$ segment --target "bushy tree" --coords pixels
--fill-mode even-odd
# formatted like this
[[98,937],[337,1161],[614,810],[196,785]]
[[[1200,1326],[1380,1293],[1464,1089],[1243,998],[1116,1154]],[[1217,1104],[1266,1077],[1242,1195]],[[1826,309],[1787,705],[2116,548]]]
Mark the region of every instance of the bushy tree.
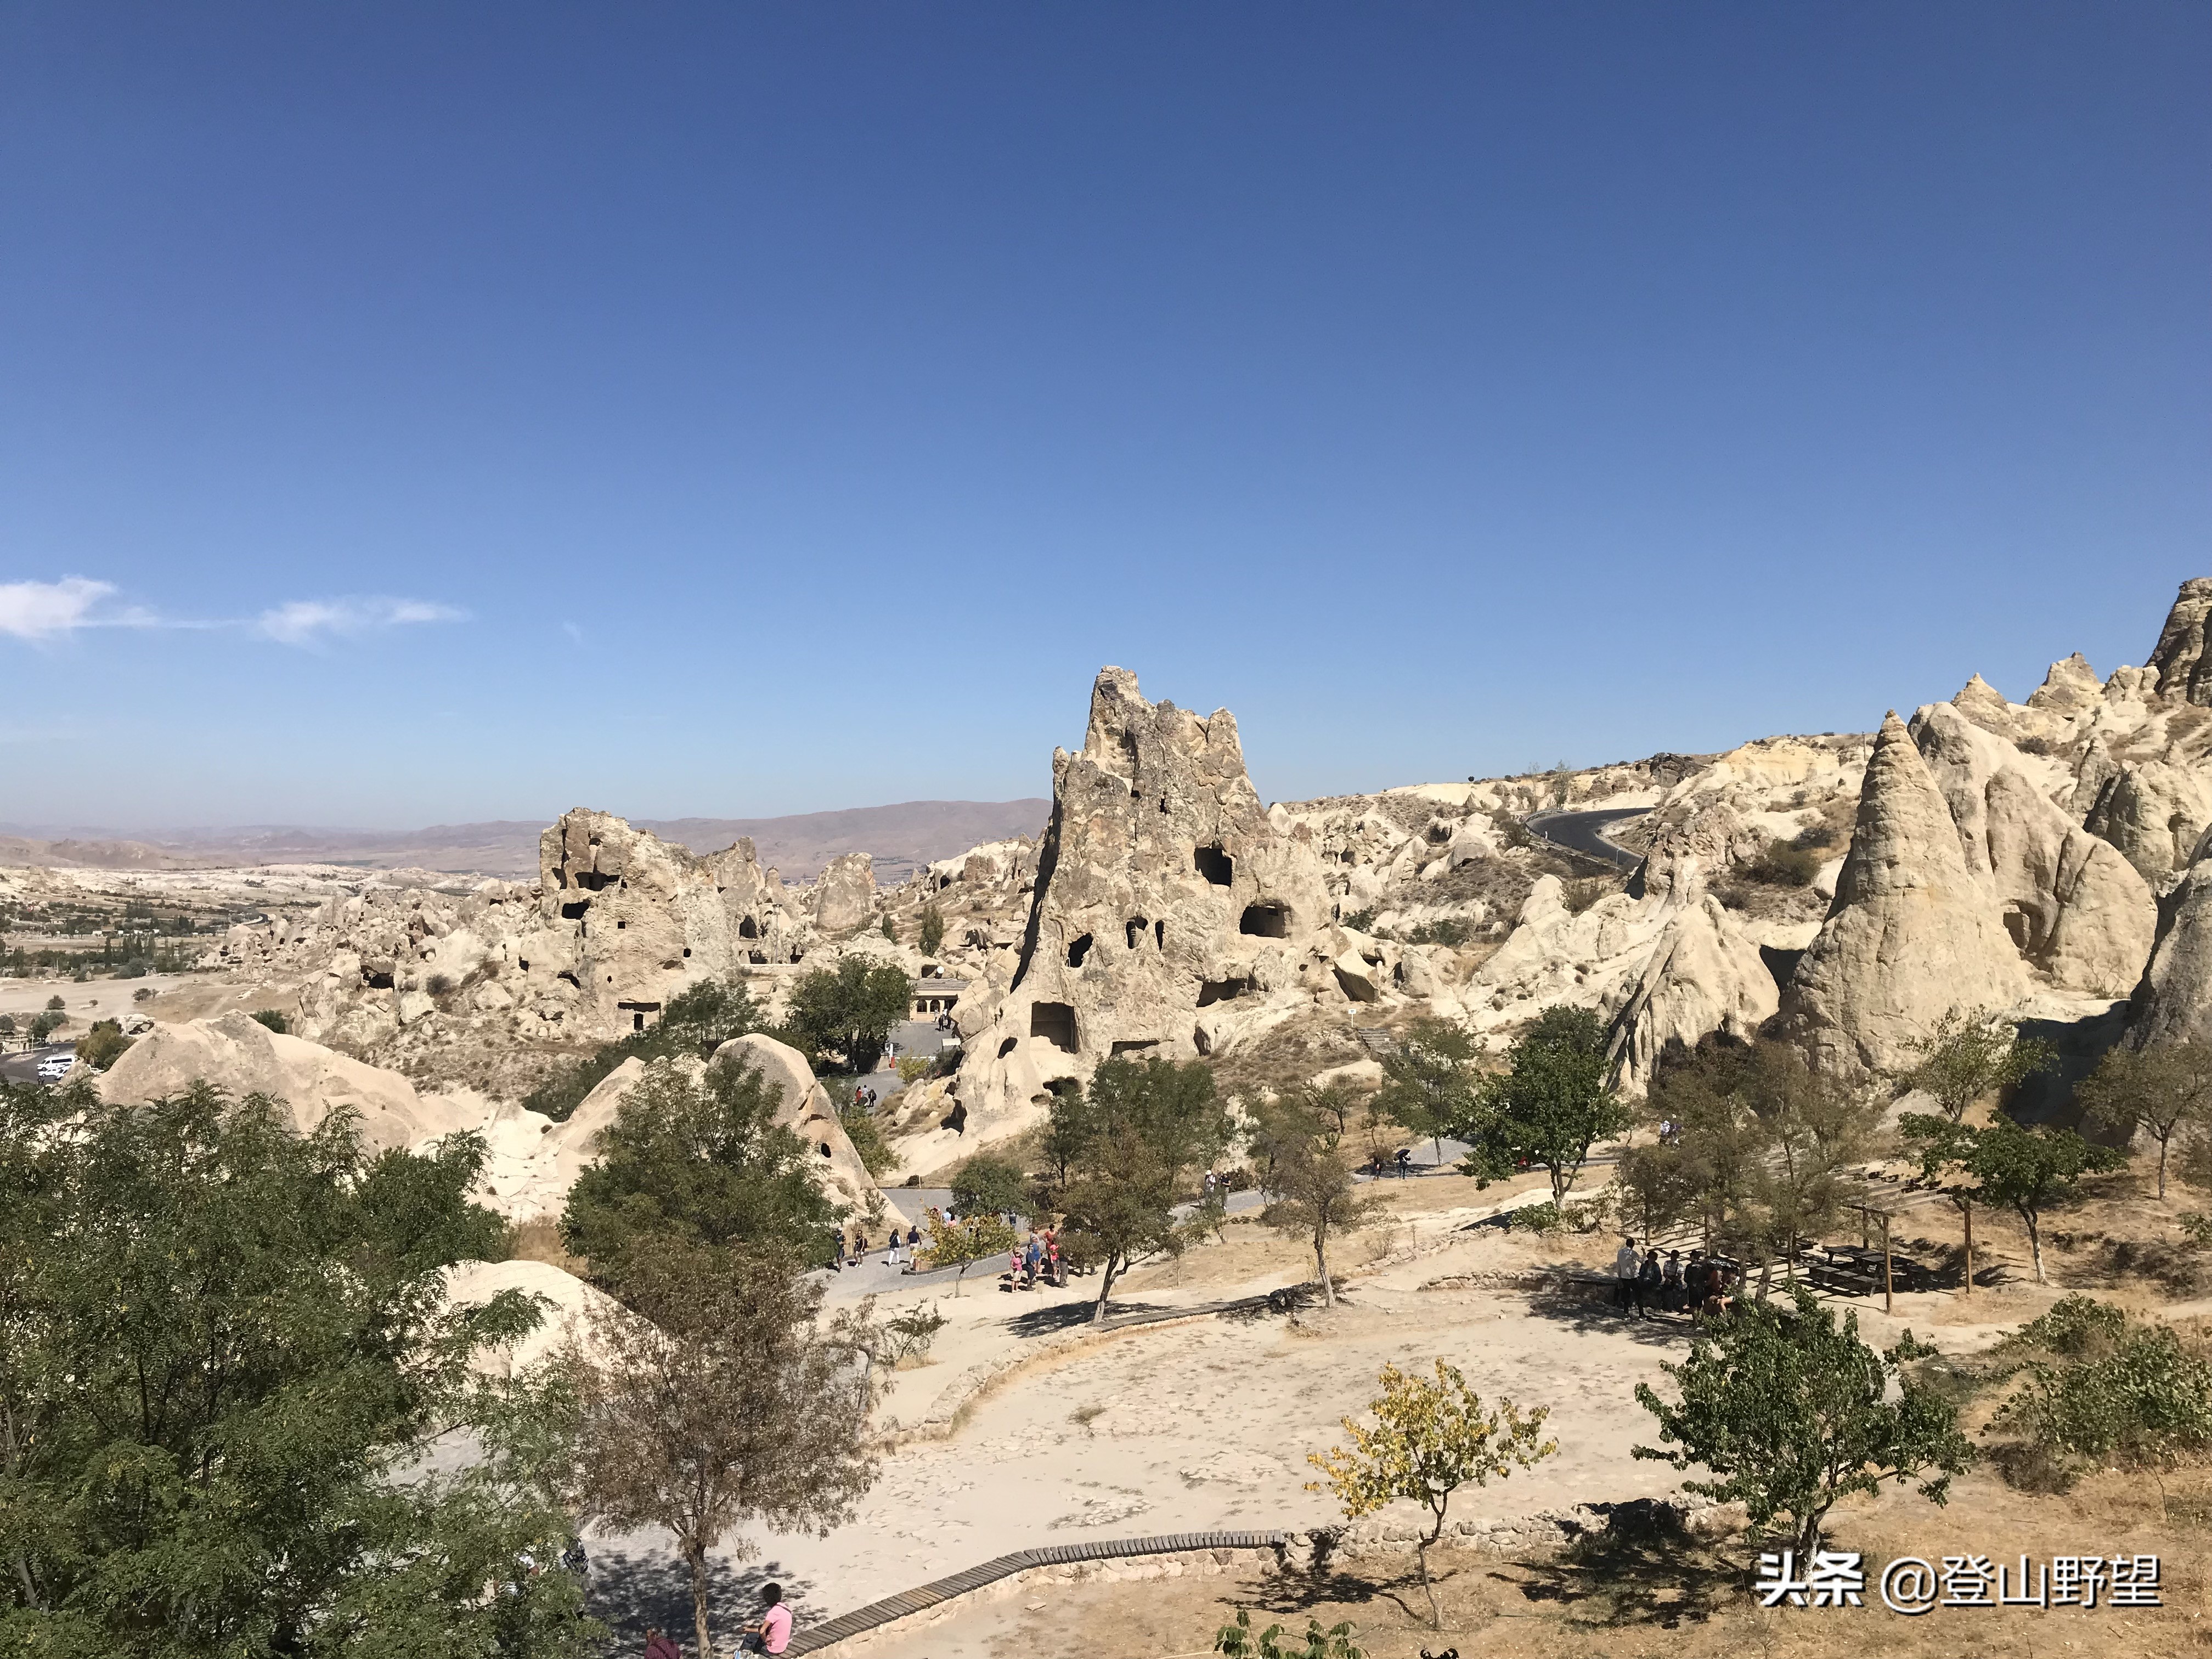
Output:
[[1019,1167],[1008,1159],[987,1151],[970,1157],[954,1171],[949,1182],[954,1210],[963,1218],[979,1212],[1021,1214],[1030,1208],[1027,1177]]
[[875,1070],[891,1030],[906,1018],[912,1005],[913,981],[896,965],[848,955],[833,969],[817,969],[802,975],[792,989],[787,1030],[794,1045],[825,1063],[833,1056],[850,1073],[864,1075]]
[[2157,1145],[2157,1194],[2165,1198],[2169,1149],[2178,1133],[2212,1124],[2212,1045],[2186,1041],[2144,1049],[2117,1047],[2106,1054],[2094,1073],[2078,1087],[2077,1097],[2084,1109],[2084,1124],[2101,1130],[2147,1133]]
[[1416,1022],[1382,1060],[1384,1080],[1373,1102],[1377,1111],[1421,1138],[1431,1139],[1440,1158],[1442,1136],[1458,1133],[1476,1118],[1481,1081],[1474,1063],[1480,1049],[1467,1029],[1445,1020],[1425,1018]]
[[76,1047],[76,1057],[97,1070],[105,1071],[132,1045],[132,1039],[125,1036],[117,1020],[95,1021]]
[[936,957],[942,949],[946,927],[945,919],[941,910],[933,901],[923,907],[919,921],[919,945],[924,957]]
[[253,1012],[249,1018],[274,1033],[287,1034],[289,1030],[289,1019],[282,1012],[275,1009],[262,1009]]
[[[550,1562],[573,1524],[532,1475],[538,1414],[476,1380],[471,1358],[529,1331],[538,1312],[512,1291],[472,1309],[448,1304],[441,1270],[501,1228],[466,1196],[483,1172],[483,1145],[464,1139],[423,1159],[398,1151],[368,1158],[343,1109],[302,1136],[281,1103],[196,1087],[143,1105],[104,1105],[88,1090],[0,1089],[0,1407],[8,1455],[0,1510],[0,1651],[167,1659],[228,1654],[580,1656],[596,1638],[573,1578],[520,1571],[524,1551]],[[469,1431],[485,1455],[451,1474],[434,1472],[432,1444],[456,1431]]]
[[955,1266],[961,1270],[956,1277],[956,1295],[959,1294],[968,1267],[995,1256],[1010,1255],[1017,1242],[1015,1231],[997,1212],[987,1211],[974,1214],[961,1212],[956,1220],[948,1220],[942,1213],[932,1212],[924,1222],[932,1269]]
[[1212,1073],[1200,1062],[1116,1057],[1100,1064],[1087,1090],[1073,1088],[1055,1092],[1047,1139],[1066,1149],[1068,1179],[1055,1196],[1065,1214],[1064,1246],[1099,1263],[1101,1283],[1093,1322],[1103,1322],[1114,1281],[1133,1263],[1151,1254],[1180,1252],[1187,1239],[1173,1212],[1200,1171],[1208,1168],[1232,1139],[1233,1126],[1214,1089]]
[[1316,1091],[1280,1098],[1261,1112],[1251,1149],[1268,1202],[1261,1216],[1263,1224],[1280,1233],[1304,1240],[1313,1250],[1324,1305],[1335,1305],[1327,1251],[1331,1237],[1370,1226],[1388,1212],[1381,1199],[1354,1183],[1343,1142],[1344,1121]]
[[2041,1247],[2041,1212],[2071,1195],[2082,1176],[2118,1169],[2125,1161],[2118,1152],[2087,1141],[2072,1131],[2046,1127],[2026,1127],[2001,1115],[1974,1139],[1968,1167],[1978,1178],[1984,1201],[2008,1206],[2020,1216],[2029,1239],[2037,1282],[2047,1283]]
[[1625,1131],[1633,1116],[1609,1085],[1605,1024],[1591,1010],[1557,1006],[1545,1011],[1512,1046],[1504,1073],[1484,1079],[1474,1119],[1460,1132],[1474,1146],[1467,1167],[1484,1180],[1509,1177],[1525,1164],[1544,1167],[1550,1176],[1554,1204],[1563,1202],[1594,1144]]
[[2122,1459],[2137,1464],[2166,1465],[2212,1445],[2212,1364],[2168,1326],[2136,1324],[2117,1306],[2078,1295],[2067,1297],[2006,1340],[2003,1349],[2031,1354],[2025,1380],[2002,1405],[1995,1421],[2025,1433],[2065,1485],[2082,1468]]
[[[1385,1364],[1378,1378],[1383,1392],[1369,1403],[1376,1425],[1370,1429],[1346,1417],[1341,1424],[1353,1444],[1309,1455],[1341,1504],[1347,1520],[1357,1519],[1400,1498],[1412,1499],[1429,1510],[1432,1523],[1416,1545],[1420,1575],[1435,1627],[1442,1626],[1427,1563],[1428,1551],[1441,1536],[1450,1498],[1461,1486],[1507,1477],[1557,1453],[1558,1442],[1541,1437],[1549,1407],[1538,1407],[1523,1416],[1510,1399],[1488,1410],[1458,1369],[1437,1358],[1433,1382]],[[1307,1490],[1320,1491],[1322,1482],[1311,1482]]]
[[1899,1079],[1902,1088],[1927,1093],[1938,1102],[1945,1116],[1955,1122],[1963,1121],[1969,1109],[1986,1098],[2000,1097],[2030,1076],[2049,1068],[2056,1060],[2056,1049],[2039,1039],[2020,1037],[2018,1020],[1955,1008],[1947,1012],[1930,1036],[1917,1044],[1918,1060]]
[[1720,1503],[1742,1502],[1755,1528],[1786,1518],[1801,1557],[1819,1549],[1826,1516],[1839,1499],[1852,1492],[1877,1493],[1884,1485],[1918,1481],[1920,1494],[1940,1505],[1947,1501],[1949,1480],[1971,1463],[1975,1449],[1957,1426],[1955,1408],[1902,1371],[1905,1363],[1933,1353],[1906,1334],[1895,1347],[1879,1354],[1859,1338],[1855,1310],[1838,1327],[1833,1314],[1802,1287],[1792,1287],[1793,1308],[1748,1302],[1693,1334],[1687,1358],[1662,1366],[1680,1393],[1678,1403],[1665,1402],[1648,1383],[1637,1384],[1636,1399],[1657,1419],[1662,1448],[1636,1446],[1633,1456],[1662,1461],[1680,1470],[1703,1468],[1713,1478],[1684,1482],[1684,1490]]
[[602,1045],[590,1058],[567,1067],[524,1098],[525,1107],[564,1121],[599,1084],[632,1056],[644,1060],[678,1056],[709,1058],[722,1043],[763,1029],[760,1012],[744,987],[732,981],[708,980],[687,988],[668,1001],[659,1021],[645,1031],[628,1033],[616,1042]]
[[669,1060],[653,1061],[599,1138],[597,1160],[580,1173],[570,1191],[561,1226],[564,1246],[590,1261],[592,1279],[621,1295],[641,1250],[664,1238],[781,1251],[810,1262],[827,1261],[835,1247],[839,1213],[811,1178],[814,1149],[775,1121],[779,1091],[759,1070],[734,1058],[712,1063],[696,1079]]
[[43,1043],[66,1022],[64,1015],[50,1011],[42,1012],[34,1017],[29,1024],[28,1035],[33,1043]]
[[[665,1528],[690,1575],[698,1653],[712,1654],[708,1554],[746,1524],[826,1534],[850,1517],[876,1477],[868,1419],[873,1399],[870,1353],[881,1340],[849,1319],[824,1328],[817,1322],[822,1292],[787,1256],[659,1239],[640,1251],[632,1266],[629,1306],[599,1306],[589,1316],[591,1343],[573,1345],[564,1357],[578,1396],[575,1502],[617,1528]],[[754,1554],[758,1546],[740,1538],[736,1553]]]

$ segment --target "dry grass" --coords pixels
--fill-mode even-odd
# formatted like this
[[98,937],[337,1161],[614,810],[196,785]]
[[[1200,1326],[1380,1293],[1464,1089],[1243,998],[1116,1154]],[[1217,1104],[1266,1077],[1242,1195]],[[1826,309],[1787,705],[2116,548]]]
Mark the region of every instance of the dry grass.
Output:
[[1859,1659],[1871,1653],[1913,1659],[2021,1659],[2092,1651],[2100,1659],[2166,1659],[2212,1651],[2207,1624],[2207,1516],[2212,1516],[2212,1476],[2170,1477],[2164,1504],[2129,1475],[2100,1475],[2064,1497],[2027,1498],[1980,1475],[1961,1483],[1948,1509],[1936,1510],[1908,1492],[1839,1515],[1834,1547],[1862,1552],[1874,1568],[1899,1555],[1985,1554],[1994,1562],[2092,1553],[2161,1555],[2165,1607],[2155,1609],[1938,1608],[1921,1619],[1892,1613],[1871,1592],[1863,1608],[1763,1610],[1750,1590],[1758,1546],[1740,1539],[1716,1546],[1668,1536],[1625,1540],[1603,1534],[1555,1555],[1504,1559],[1464,1551],[1432,1553],[1445,1628],[1431,1631],[1411,1557],[1356,1557],[1316,1577],[1274,1575],[1031,1588],[1021,1605],[985,1603],[929,1632],[933,1655],[986,1654],[1006,1659],[1152,1659],[1203,1654],[1240,1607],[1252,1609],[1254,1626],[1352,1623],[1370,1659],[1412,1659],[1425,1648],[1498,1659]]
[[557,1221],[541,1218],[512,1225],[507,1232],[510,1258],[545,1262],[578,1277],[588,1274],[589,1264],[585,1259],[573,1255],[564,1249]]

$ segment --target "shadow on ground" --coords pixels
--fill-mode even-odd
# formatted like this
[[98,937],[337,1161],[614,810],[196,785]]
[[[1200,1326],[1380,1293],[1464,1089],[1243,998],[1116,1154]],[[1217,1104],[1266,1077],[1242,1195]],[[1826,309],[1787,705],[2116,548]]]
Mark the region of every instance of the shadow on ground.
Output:
[[[670,1553],[653,1551],[628,1553],[611,1550],[593,1553],[588,1593],[589,1612],[609,1626],[617,1651],[641,1650],[649,1627],[670,1632],[689,1652],[694,1627],[690,1573],[681,1560]],[[802,1625],[832,1616],[836,1611],[807,1605],[808,1583],[771,1561],[738,1566],[716,1559],[709,1563],[708,1583],[712,1622],[717,1642],[733,1640],[738,1626],[758,1618],[763,1585],[778,1582]]]
[[1700,1623],[1744,1593],[1746,1569],[1683,1532],[1669,1506],[1650,1499],[1598,1507],[1612,1510],[1607,1528],[1574,1538],[1554,1556],[1511,1563],[1522,1576],[1519,1593],[1529,1601],[1559,1602],[1571,1624],[1605,1629],[1645,1624],[1674,1630],[1685,1620]]

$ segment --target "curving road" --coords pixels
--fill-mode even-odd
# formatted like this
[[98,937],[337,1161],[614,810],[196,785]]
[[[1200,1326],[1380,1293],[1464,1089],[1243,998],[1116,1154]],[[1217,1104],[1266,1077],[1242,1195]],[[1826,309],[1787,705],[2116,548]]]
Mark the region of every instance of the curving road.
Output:
[[1641,854],[1609,841],[1603,832],[1615,823],[1644,816],[1650,808],[1631,808],[1589,811],[1547,811],[1532,815],[1522,822],[1530,833],[1547,843],[1587,860],[1631,872],[1643,862]]

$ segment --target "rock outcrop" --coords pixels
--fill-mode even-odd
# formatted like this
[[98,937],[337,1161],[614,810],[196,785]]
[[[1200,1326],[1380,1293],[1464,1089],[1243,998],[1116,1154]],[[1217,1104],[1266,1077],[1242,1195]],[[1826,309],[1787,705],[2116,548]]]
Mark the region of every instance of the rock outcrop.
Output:
[[871,860],[866,853],[856,852],[838,855],[826,866],[815,885],[814,921],[823,933],[832,936],[851,933],[867,922],[873,910],[877,890]]
[[2196,578],[2184,581],[2146,666],[2154,673],[2158,696],[2198,706],[2212,706],[2212,653],[2207,653],[2207,626],[2212,626],[2212,578]]
[[480,1103],[438,1097],[422,1097],[407,1079],[298,1037],[274,1032],[244,1013],[234,1013],[216,1018],[156,1026],[132,1045],[96,1083],[101,1098],[114,1103],[140,1103],[181,1092],[196,1082],[205,1080],[234,1099],[258,1093],[284,1103],[300,1133],[312,1133],[334,1110],[347,1109],[358,1115],[362,1142],[372,1151],[414,1147],[462,1128],[473,1127],[483,1114]]
[[1972,722],[1954,704],[1933,704],[1917,712],[1910,730],[1951,815],[1967,871],[1986,885],[2019,954],[2061,988],[2118,998],[2127,994],[2139,977],[2156,928],[2156,904],[2148,885],[2114,847],[2072,821],[2029,775],[2020,750]]
[[877,1185],[858,1155],[826,1091],[815,1079],[804,1057],[796,1049],[763,1034],[753,1033],[725,1042],[715,1050],[714,1062],[736,1062],[757,1069],[778,1093],[777,1123],[793,1131],[814,1151],[817,1178],[835,1201],[859,1209]]
[[1713,1032],[1748,1042],[1779,1009],[1778,990],[1759,947],[1715,897],[1701,893],[1693,903],[1673,907],[1627,1000],[1613,1017],[1613,1047],[1625,1085],[1638,1090],[1647,1085],[1660,1058],[1671,1048],[1689,1049]]
[[2130,1011],[2129,1043],[2140,1048],[2186,1042],[2212,1044],[2212,847],[2202,848],[2180,882],[2162,903],[2159,937]]
[[2109,763],[2096,778],[2084,819],[2085,828],[2115,848],[2148,882],[2161,887],[2188,868],[2191,854],[2212,821],[2212,777],[2203,768],[2148,759],[2127,767]]
[[1786,1028],[1804,1042],[1822,1067],[1846,1076],[1897,1070],[1911,1063],[1915,1047],[1951,1009],[2007,1009],[2027,993],[2029,979],[1984,881],[1968,867],[1959,830],[1942,791],[1907,728],[1893,712],[1885,719],[1866,773],[1853,833],[1828,915],[1781,999]]
[[1018,951],[1001,952],[957,1011],[967,1052],[957,1087],[970,1131],[999,1132],[1036,1115],[1054,1078],[1082,1076],[1116,1053],[1181,1057],[1220,1050],[1257,1027],[1321,996],[1340,1005],[1351,994],[1334,963],[1353,942],[1335,927],[1311,835],[1262,808],[1246,773],[1235,718],[1223,709],[1207,718],[1143,699],[1134,674],[1109,666],[1097,678],[1083,750],[1054,753],[1054,813],[1039,857],[1036,884]]

